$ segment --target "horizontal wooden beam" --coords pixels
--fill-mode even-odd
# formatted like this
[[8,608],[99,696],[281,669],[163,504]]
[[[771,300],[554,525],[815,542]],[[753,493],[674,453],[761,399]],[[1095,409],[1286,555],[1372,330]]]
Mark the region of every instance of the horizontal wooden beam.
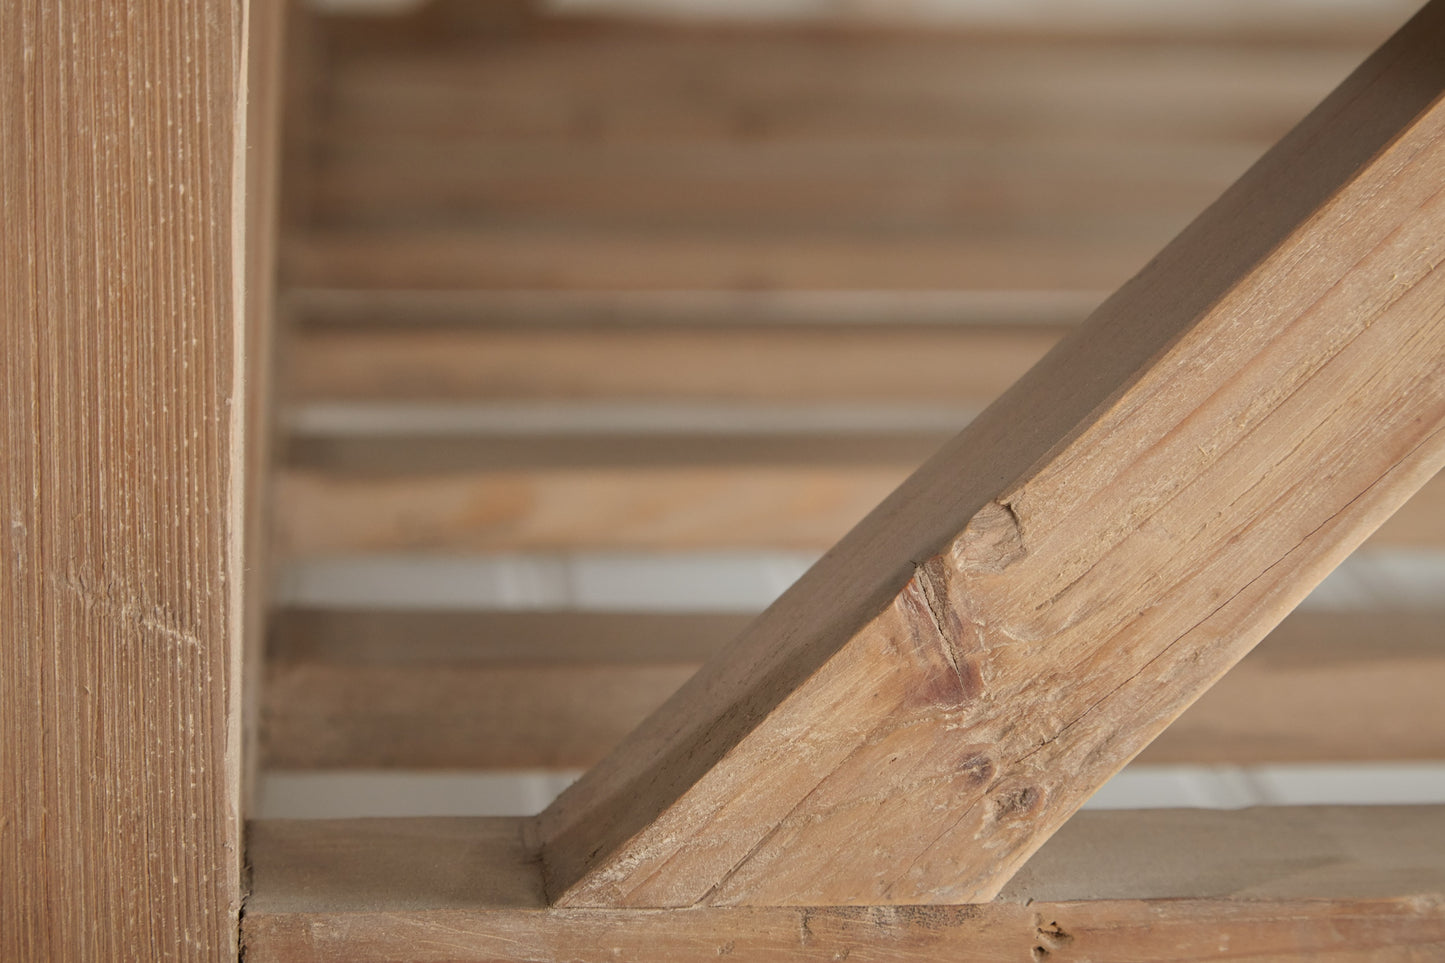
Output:
[[958,290],[873,290],[854,287],[840,291],[798,290],[626,290],[622,291],[472,290],[297,288],[287,292],[283,302],[297,325],[332,332],[414,328],[461,331],[558,326],[599,331],[642,328],[664,330],[690,326],[754,328],[759,327],[857,326],[869,330],[879,327],[975,326],[986,328],[1016,325],[1073,328],[1104,299],[1104,291]]
[[711,468],[601,468],[487,472],[426,477],[340,478],[285,470],[276,481],[275,545],[278,552],[292,556],[397,551],[473,551],[775,547],[809,549],[825,547],[878,503],[907,473],[893,468],[785,468],[724,466]]
[[320,224],[349,227],[455,223],[461,220],[535,218],[579,224],[653,226],[709,225],[719,230],[778,229],[808,225],[850,231],[1007,230],[1021,223],[1047,224],[1050,230],[1079,238],[1133,236],[1162,242],[1254,161],[1272,140],[1153,144],[1121,139],[1077,143],[1003,143],[985,138],[870,139],[862,132],[853,140],[798,142],[734,141],[537,143],[528,141],[462,140],[444,136],[334,141],[325,150],[315,186],[314,210]]
[[337,325],[303,327],[290,338],[282,369],[292,401],[560,399],[693,400],[768,402],[872,401],[955,402],[983,407],[1025,372],[1069,329],[1042,325],[759,325],[591,326],[439,327],[412,323],[381,328],[372,324],[345,329]]
[[283,610],[274,620],[265,697],[265,754],[271,768],[426,768],[463,769],[580,768],[596,760],[693,673],[698,664],[744,627],[751,616],[730,614],[350,612]]
[[[274,620],[265,697],[266,761],[274,769],[584,769],[599,760],[752,619],[749,615],[549,612],[504,613],[284,610]],[[1445,616],[1445,612],[1295,612],[1142,752],[1139,762],[1242,764],[1445,759]]]
[[1157,248],[1157,239],[1096,239],[1086,245],[1039,230],[998,231],[988,236],[955,233],[845,234],[817,229],[732,235],[705,228],[664,230],[481,224],[410,229],[320,230],[291,237],[282,245],[282,279],[286,284],[311,287],[473,289],[642,290],[667,289],[750,290],[773,288],[849,289],[1109,290],[1124,282]]
[[524,847],[519,820],[468,819],[259,822],[250,827],[253,890],[242,926],[246,959],[252,963],[466,963],[470,961],[685,961],[723,958],[897,963],[918,958],[1173,963],[1219,959],[1262,961],[1304,957],[1323,960],[1415,960],[1445,950],[1445,821],[1438,807],[1319,808],[1081,813],[1038,853],[1002,899],[981,906],[741,907],[671,911],[548,909],[534,853]]
[[847,536],[746,631],[546,811],[538,823],[549,894],[561,905],[622,907],[987,901],[1080,804],[1228,669],[1445,462],[1445,324],[1444,234],[1445,90],[1445,3],[1431,3],[1119,292]]
[[[681,438],[675,436],[536,439],[312,440],[291,445],[300,464],[280,470],[275,486],[275,547],[288,556],[389,552],[484,552],[593,549],[662,550],[722,548],[773,548],[822,551],[835,543],[906,478],[911,470],[944,442],[942,435],[923,434],[856,439],[803,437]],[[1431,482],[1370,539],[1371,547],[1445,547],[1445,478]],[[488,464],[511,457],[537,467]],[[598,461],[577,465],[590,454]]]
[[[339,425],[301,425],[282,445],[286,469],[330,483],[387,479],[413,480],[503,472],[616,470],[678,468],[739,470],[751,467],[833,469],[843,473],[856,469],[897,471],[899,479],[945,444],[953,431],[927,424],[903,427],[923,411],[850,406],[843,409],[699,410],[690,429],[677,406],[638,406],[606,422],[600,405],[590,408],[587,419],[570,417],[582,409],[574,406],[547,408],[550,424],[529,423],[513,405],[498,406],[494,412],[437,409],[419,418],[415,409],[395,407],[396,425],[375,425],[380,408],[357,410],[338,405],[325,413],[328,419],[348,418],[360,430],[342,431]],[[432,414],[461,420],[486,418],[490,423],[478,431],[431,430],[424,420]],[[929,420],[942,425],[967,423],[969,411],[933,408]],[[885,425],[847,427],[843,421],[870,416]],[[643,430],[645,418],[655,415],[669,419]],[[314,421],[314,408],[297,421]]]
[[650,29],[636,22],[592,29],[563,20],[491,39],[483,58],[472,44],[410,43],[392,23],[356,44],[342,34],[333,43],[332,95],[323,133],[329,141],[428,135],[466,144],[468,137],[499,143],[524,138],[572,144],[709,141],[782,144],[830,139],[837,141],[965,138],[999,143],[1140,140],[1147,142],[1274,139],[1316,102],[1389,32],[1388,24],[1357,30],[1343,43],[1321,44],[1307,37],[1307,25],[1291,24],[1294,38],[1273,42],[1215,36],[1203,42],[1174,33],[1141,40],[1072,36],[929,31],[873,31]]

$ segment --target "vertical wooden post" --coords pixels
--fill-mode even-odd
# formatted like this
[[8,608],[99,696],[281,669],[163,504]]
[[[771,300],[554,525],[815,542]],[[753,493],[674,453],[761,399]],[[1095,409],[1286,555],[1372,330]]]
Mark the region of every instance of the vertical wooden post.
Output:
[[0,339],[4,348],[0,437],[0,736],[0,960],[222,960],[235,958],[241,889],[240,694],[247,406],[245,220],[246,0],[18,0],[0,6],[0,218]]

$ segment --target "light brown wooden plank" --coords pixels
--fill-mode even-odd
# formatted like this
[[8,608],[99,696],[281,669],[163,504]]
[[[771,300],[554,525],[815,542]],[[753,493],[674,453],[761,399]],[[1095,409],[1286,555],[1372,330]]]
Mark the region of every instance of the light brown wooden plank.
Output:
[[760,619],[542,815],[540,829],[549,892],[562,906],[659,906],[986,901],[1082,801],[1236,661],[1445,461],[1440,370],[1445,348],[1441,178],[1445,176],[1445,109],[1440,109],[1445,4],[1432,3],[1125,287],[843,540]]
[[778,547],[804,549],[825,547],[878,503],[907,473],[891,467],[672,467],[665,466],[492,472],[426,477],[338,478],[287,470],[276,479],[275,547],[286,556],[387,551],[471,551]]
[[[597,762],[722,646],[745,628],[751,616],[712,614],[338,612],[289,609],[274,622],[266,698],[267,764],[274,768],[583,769]],[[1370,612],[1294,613],[1144,750],[1139,759],[1148,763],[1275,763],[1445,760],[1445,708],[1437,694],[1445,688],[1445,613]]]
[[295,433],[285,441],[283,460],[288,468],[334,480],[419,478],[505,470],[689,467],[740,468],[751,466],[835,468],[868,467],[897,470],[899,479],[943,445],[950,438],[948,431],[883,429],[836,431],[798,427],[772,431],[749,430],[691,431],[673,429],[642,432],[621,429],[587,430],[580,426],[575,430],[543,433],[393,434]]
[[817,230],[724,234],[708,229],[672,230],[620,230],[481,223],[463,228],[415,230],[318,231],[290,239],[283,247],[283,279],[295,286],[371,288],[622,290],[681,289],[917,289],[1044,290],[1112,289],[1138,270],[1157,247],[1147,238],[1097,238],[1087,245],[1039,230],[996,231],[987,238],[972,234],[852,234]]
[[681,326],[754,328],[832,326],[954,327],[968,324],[986,328],[1006,326],[1073,328],[1101,302],[1107,292],[1086,290],[1062,291],[871,290],[854,288],[843,291],[793,290],[685,290],[629,291],[465,290],[296,288],[286,291],[286,304],[301,324],[325,332],[444,328],[462,331],[507,327],[544,328],[551,326],[607,330],[646,327],[667,330]]
[[1423,959],[1445,950],[1445,918],[1439,894],[1445,886],[1445,839],[1438,807],[1356,809],[1321,807],[1210,813],[1182,811],[1079,814],[1035,858],[1006,898],[980,906],[836,907],[712,907],[680,911],[546,909],[533,854],[522,846],[516,820],[403,820],[264,822],[252,826],[255,889],[245,921],[247,960],[382,963],[442,961],[689,960],[740,959],[890,961],[926,959],[1175,961],[1312,959],[1342,961]]
[[1445,670],[1445,611],[1310,611],[1293,613],[1140,753],[1138,763],[1248,764],[1445,759],[1445,707],[1437,697]]
[[1080,36],[917,31],[651,28],[636,22],[588,25],[562,20],[528,31],[461,37],[449,45],[401,39],[396,31],[358,43],[338,34],[328,141],[407,136],[517,138],[587,143],[635,140],[809,141],[818,139],[988,137],[996,142],[1114,138],[1149,141],[1273,139],[1343,77],[1389,29],[1362,30],[1344,44],[1314,45],[1301,23],[1284,42],[1233,42],[1227,37],[1195,42],[1175,34],[1134,41]]
[[248,460],[244,227],[245,4],[238,0],[42,2],[0,4],[0,143],[0,208],[5,226],[0,258],[0,371],[3,541],[0,564],[0,955],[5,960],[235,960],[241,891],[241,670],[244,501]]
[[274,768],[578,768],[590,764],[691,675],[701,661],[747,625],[747,614],[676,615],[651,613],[343,613],[285,610],[275,619],[266,689],[267,763]]
[[[788,433],[770,437],[616,436],[538,440],[495,438],[391,441],[323,439],[291,444],[298,465],[280,471],[275,486],[275,545],[286,556],[388,552],[440,553],[585,549],[673,550],[703,548],[826,549],[841,538],[944,441],[935,434],[818,438]],[[1445,478],[1431,481],[1367,542],[1373,548],[1437,548],[1445,545]]]
[[1445,544],[1445,477],[1438,477],[1426,485],[1398,512],[1383,524],[1372,537],[1372,544],[1393,546],[1415,549],[1433,549]]
[[960,402],[980,407],[993,399],[1037,361],[1067,330],[1058,326],[807,326],[777,327],[701,326],[687,324],[666,328],[655,325],[606,329],[549,326],[475,330],[421,329],[412,324],[383,330],[302,329],[290,342],[285,361],[289,394],[293,400],[449,400],[510,398],[762,401],[847,401]]
[[324,224],[356,228],[538,219],[586,225],[679,228],[706,226],[721,230],[815,227],[851,231],[971,231],[982,235],[1028,223],[1077,238],[1132,236],[1162,244],[1260,155],[1274,138],[1242,143],[1137,144],[1123,138],[1095,143],[1018,145],[934,138],[871,140],[860,134],[857,139],[801,143],[737,142],[534,144],[421,137],[329,145],[314,182],[317,215]]

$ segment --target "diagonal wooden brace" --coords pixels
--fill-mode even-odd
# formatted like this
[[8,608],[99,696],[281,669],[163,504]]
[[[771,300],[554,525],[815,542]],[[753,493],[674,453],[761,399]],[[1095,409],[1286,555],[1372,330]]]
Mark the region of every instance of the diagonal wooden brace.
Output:
[[1310,589],[1445,462],[1445,177],[1445,2],[1434,0],[1072,335],[914,475],[605,760],[565,793],[535,824],[550,898],[563,907],[955,903],[987,900],[1086,799],[1279,622]]

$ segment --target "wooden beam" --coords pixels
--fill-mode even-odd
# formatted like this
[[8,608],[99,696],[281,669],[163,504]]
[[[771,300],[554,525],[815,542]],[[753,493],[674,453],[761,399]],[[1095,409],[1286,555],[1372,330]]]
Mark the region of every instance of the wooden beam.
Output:
[[[277,552],[290,557],[387,552],[439,553],[589,549],[664,550],[717,548],[823,550],[834,544],[907,477],[910,470],[944,442],[936,435],[848,439],[804,437],[789,433],[771,437],[699,438],[619,436],[548,440],[483,437],[463,440],[309,441],[292,448],[307,466],[281,469],[275,485],[275,543]],[[1431,481],[1367,542],[1372,548],[1445,546],[1445,479]],[[537,467],[487,464],[510,457]],[[575,464],[589,453],[598,454],[597,464]],[[699,463],[674,462],[693,454]]]
[[842,231],[968,230],[982,234],[1024,223],[1042,223],[1087,245],[1089,237],[1126,236],[1162,242],[1252,163],[1273,139],[1159,144],[1123,138],[1048,144],[965,137],[870,138],[861,130],[854,139],[801,142],[734,141],[533,143],[417,136],[383,141],[340,138],[328,145],[313,189],[320,223],[357,228],[535,218],[568,223],[773,230],[812,224]]
[[1065,327],[1020,324],[991,326],[809,325],[776,326],[702,325],[684,323],[676,326],[526,326],[472,329],[404,324],[382,329],[369,325],[350,330],[310,327],[299,330],[289,343],[284,365],[289,399],[341,401],[517,399],[602,399],[791,402],[849,401],[954,402],[983,407],[1029,369],[1066,331]]
[[362,41],[342,23],[334,26],[331,110],[322,120],[323,136],[332,144],[373,144],[428,135],[458,146],[527,140],[580,146],[648,142],[662,146],[692,142],[792,145],[826,142],[954,140],[1008,144],[1255,142],[1269,143],[1330,89],[1390,30],[1388,26],[1356,28],[1345,42],[1319,44],[1296,22],[1288,38],[1190,38],[1181,31],[1132,40],[1032,31],[863,30],[715,29],[651,27],[637,21],[595,27],[560,18],[538,21],[535,30],[469,37],[447,46],[406,38],[392,22]]
[[698,664],[746,626],[751,616],[730,614],[594,613],[333,612],[289,610],[275,617],[266,694],[267,764],[274,768],[581,768],[596,760],[695,671]]
[[[905,410],[901,419],[867,406],[850,406],[834,420],[836,427],[806,425],[806,419],[820,409],[800,411],[804,425],[759,425],[771,412],[787,418],[785,409],[736,411],[740,417],[730,423],[725,412],[714,409],[713,430],[676,423],[652,430],[569,421],[567,412],[556,409],[555,430],[539,431],[517,422],[515,406],[498,410],[497,426],[515,430],[487,430],[462,433],[384,432],[297,431],[283,444],[283,470],[296,472],[326,484],[392,479],[422,480],[450,476],[484,476],[488,473],[554,470],[693,468],[740,469],[750,467],[835,469],[845,473],[855,468],[895,471],[900,479],[944,445],[953,432],[920,424],[916,429],[842,425],[859,414],[886,415],[890,421],[906,421],[911,413]],[[967,412],[953,412],[959,425],[967,421]]]
[[470,551],[777,547],[805,549],[826,547],[881,500],[905,474],[894,468],[855,467],[845,471],[830,467],[721,466],[708,468],[642,467],[500,471],[427,477],[335,478],[292,470],[276,479],[276,551],[291,556],[386,551]]
[[1284,620],[1262,643],[1194,703],[1136,757],[1140,763],[1248,764],[1294,762],[1445,760],[1445,706],[1429,692],[1445,680],[1445,612],[1438,611],[1297,611]]
[[796,231],[727,235],[708,228],[662,230],[482,224],[461,227],[370,230],[319,230],[288,239],[282,248],[283,281],[296,286],[355,288],[512,289],[522,288],[609,291],[681,289],[746,290],[777,288],[850,289],[1108,290],[1125,281],[1157,246],[1153,241],[1101,239],[1082,248],[1075,241],[1036,230],[1001,231],[988,237],[955,233],[886,235],[844,234],[813,228]]
[[1175,963],[1219,959],[1414,960],[1445,950],[1445,916],[1439,896],[1445,889],[1445,824],[1437,807],[1321,808],[1082,813],[1039,852],[1003,899],[979,906],[711,907],[675,912],[546,908],[534,853],[521,845],[518,821],[470,819],[262,822],[251,826],[255,886],[243,928],[248,962],[372,963],[498,961],[677,961],[735,959],[887,961],[953,959]]
[[1100,303],[1107,292],[1087,290],[1065,291],[872,290],[855,288],[839,292],[808,290],[681,290],[639,291],[459,290],[296,288],[286,292],[285,303],[301,326],[332,332],[415,328],[459,331],[560,326],[601,331],[640,328],[668,330],[682,326],[751,328],[760,327],[858,326],[866,330],[878,327],[1034,326],[1072,329]]
[[857,527],[751,627],[543,814],[539,827],[549,895],[561,906],[814,905],[984,901],[991,897],[1088,796],[1243,655],[1328,572],[1445,463],[1445,273],[1435,267],[1445,256],[1445,109],[1437,104],[1445,79],[1445,2],[1429,5],[1117,294]]
[[9,960],[235,960],[241,892],[241,672],[247,436],[246,133],[247,4],[239,0],[33,0],[0,5],[0,142],[0,203],[5,229],[0,251],[0,358],[3,547],[0,560],[0,957]]
[[[480,612],[292,610],[279,612],[273,627],[265,713],[267,765],[278,769],[583,769],[597,762],[752,620],[749,615],[712,613]],[[1305,762],[1445,760],[1445,709],[1437,695],[1445,686],[1445,613],[1295,612],[1141,753],[1140,762],[1246,764]]]

